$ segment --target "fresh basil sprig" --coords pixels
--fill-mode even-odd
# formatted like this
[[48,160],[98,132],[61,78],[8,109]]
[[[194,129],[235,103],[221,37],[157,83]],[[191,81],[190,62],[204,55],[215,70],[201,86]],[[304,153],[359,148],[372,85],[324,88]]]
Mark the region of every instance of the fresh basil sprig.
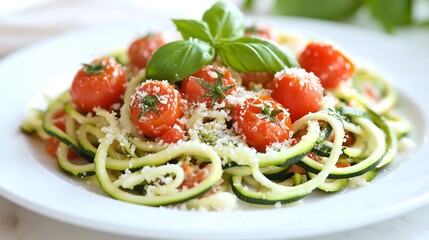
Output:
[[211,43],[216,45],[219,42],[226,40],[232,40],[243,36],[245,27],[244,22],[244,14],[240,11],[238,7],[232,4],[229,4],[225,2],[219,2],[214,4],[211,8],[206,11],[203,16],[203,21],[208,24],[214,41]]
[[185,39],[196,38],[209,43],[213,44],[213,37],[210,31],[209,26],[206,22],[198,20],[190,20],[176,19],[172,19],[173,23],[175,24],[177,29],[181,34],[184,40]]
[[205,42],[195,39],[193,40],[184,40],[171,42],[164,45],[155,52],[147,64],[146,73],[146,79],[167,80],[172,83],[180,81],[191,74],[196,72],[204,66],[213,62],[215,56],[215,52],[212,46]]
[[258,37],[244,37],[233,41],[222,44],[219,49],[219,54],[225,65],[226,65],[240,72],[262,72],[264,71],[274,73],[287,67],[298,67],[299,65],[295,59],[283,49],[280,48],[274,43]]
[[274,42],[256,37],[244,37],[245,26],[243,13],[236,6],[231,3],[225,2],[217,2],[203,14],[202,20],[175,19],[173,21],[184,40],[177,41],[169,43],[159,48],[153,55],[147,64],[146,75],[146,79],[152,79],[167,80],[171,83],[178,82],[196,72],[206,65],[213,63],[218,55],[224,64],[240,72],[267,72],[274,73],[288,67],[298,67],[298,63],[289,52],[284,49]]

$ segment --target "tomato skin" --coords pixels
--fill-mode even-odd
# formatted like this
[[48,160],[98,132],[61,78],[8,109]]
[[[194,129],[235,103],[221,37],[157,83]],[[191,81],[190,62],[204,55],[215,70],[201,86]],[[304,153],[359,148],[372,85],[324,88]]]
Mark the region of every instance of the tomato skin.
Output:
[[207,176],[209,171],[205,171],[204,169],[200,169],[187,164],[188,163],[181,163],[180,165],[184,171],[185,173],[185,178],[181,185],[180,184],[179,189],[190,189],[194,187],[198,184],[202,182]]
[[277,32],[273,29],[268,27],[250,27],[245,30],[245,36],[252,37],[250,36],[255,36],[263,38],[269,40],[277,42],[279,41],[279,37]]
[[274,74],[266,72],[250,72],[248,73],[240,73],[240,76],[242,80],[242,84],[245,88],[250,89],[252,88],[251,84],[261,84],[264,88],[268,88],[270,84],[271,84],[274,78]]
[[[45,152],[49,155],[54,158],[56,158],[59,145],[60,141],[56,138],[51,136],[51,137],[48,138],[45,143]],[[55,113],[53,121],[55,126],[63,131],[65,131],[65,111],[61,110],[61,111]]]
[[184,134],[183,130],[179,128],[173,127],[165,132],[161,135],[161,139],[162,139],[164,143],[176,143],[179,141],[184,139]]
[[285,107],[289,110],[289,111],[292,122],[311,112],[315,112],[321,109],[323,96],[323,88],[318,78],[314,74],[305,72],[303,69],[287,69],[277,73],[271,86],[272,91],[271,96]]
[[355,142],[355,138],[353,134],[351,132],[347,131],[345,131],[345,141],[343,142],[343,146],[349,147]]
[[[345,130],[345,134],[342,146],[349,147],[355,142],[355,136],[349,131]],[[335,137],[335,134],[331,134],[328,138],[327,140],[331,142],[333,142]]]
[[276,142],[283,142],[289,138],[289,133],[292,127],[292,122],[285,110],[274,117],[278,120],[278,123],[266,117],[261,117],[262,113],[262,107],[268,106],[273,110],[284,110],[283,106],[270,97],[265,95],[262,95],[258,97],[250,97],[241,105],[235,106],[231,112],[233,123],[233,125],[236,125],[236,130],[239,134],[243,135],[248,145],[255,148],[258,152],[265,152],[266,148]]
[[353,63],[344,55],[339,51],[333,48],[333,46],[326,44],[314,42],[310,42],[306,47],[300,55],[298,59],[300,65],[309,72],[313,72],[317,76],[319,77],[324,88],[329,89],[333,89],[339,86],[341,82],[349,80],[353,75],[355,71],[355,67]]
[[73,103],[75,104],[79,111],[86,112],[92,112],[95,107],[100,107],[106,109],[111,109],[113,104],[120,102],[125,90],[125,86],[127,81],[124,68],[112,58],[100,58],[93,61],[90,65],[102,64],[103,68],[99,73],[93,74],[86,72],[87,67],[85,66],[78,71],[73,80],[70,90]]
[[[206,168],[207,164],[206,163],[202,163],[197,166],[191,164],[186,162],[180,162],[180,167],[184,170],[185,176],[185,177],[182,183],[178,188],[181,189],[190,189],[194,187],[200,183],[206,178],[207,178],[210,172],[210,170]],[[217,192],[220,188],[224,180],[220,179],[212,189],[197,198],[203,198],[211,195]]]
[[[45,152],[52,157],[55,158],[57,157],[57,153],[59,146],[60,142],[57,138],[53,137],[49,137],[45,143]],[[68,154],[68,158],[71,159],[76,159],[80,157],[80,155],[76,152],[71,149],[69,149]]]
[[65,126],[66,114],[64,110],[63,110],[56,112],[53,117],[53,123],[55,126],[63,131],[65,131]]
[[128,54],[130,62],[131,68],[134,74],[138,73],[141,69],[145,68],[149,60],[155,51],[166,43],[166,41],[161,33],[157,33],[155,34],[150,34],[146,36],[137,39],[133,41],[130,45],[128,49]]
[[[159,137],[172,128],[176,124],[178,119],[183,116],[183,111],[181,107],[181,98],[179,92],[171,85],[166,81],[147,80],[149,81],[144,82],[137,88],[135,93],[131,96],[130,109],[130,114],[133,124],[145,135],[151,137]],[[144,109],[144,96],[149,96],[160,99],[153,107],[158,111],[156,113],[153,109],[141,114]]]
[[305,169],[302,167],[296,164],[294,164],[287,170],[288,172],[297,173],[303,175],[307,173],[306,169]]
[[349,167],[352,165],[349,163],[336,163],[336,167],[339,168],[344,168]]
[[382,99],[380,91],[374,86],[365,84],[363,87],[364,92],[366,95],[367,96],[375,101],[380,101]]
[[51,157],[56,158],[57,154],[57,152],[59,145],[59,140],[53,137],[49,137],[45,143],[45,152],[49,154]]
[[[232,77],[230,72],[226,69],[222,67],[218,67],[213,65],[205,65],[202,69],[188,77],[183,80],[181,86],[181,91],[185,99],[187,99],[189,103],[200,102],[205,102],[210,106],[213,102],[213,97],[205,95],[210,93],[210,90],[201,85],[195,78],[199,78],[210,84],[215,84],[218,78],[218,76],[215,70],[216,70],[223,74],[222,85],[223,87],[227,87],[236,84],[236,80]],[[225,92],[225,95],[230,95],[236,88],[235,86]],[[219,98],[219,103],[221,100]]]
[[[51,136],[46,140],[45,145],[45,152],[52,157],[55,158],[57,157],[57,153],[60,142],[57,138]],[[66,125],[65,127],[66,114],[64,110],[60,110],[54,114],[53,124],[58,128],[62,130],[63,131],[65,131]],[[73,159],[79,158],[80,156],[79,154],[71,149],[69,149],[68,156],[68,158]]]

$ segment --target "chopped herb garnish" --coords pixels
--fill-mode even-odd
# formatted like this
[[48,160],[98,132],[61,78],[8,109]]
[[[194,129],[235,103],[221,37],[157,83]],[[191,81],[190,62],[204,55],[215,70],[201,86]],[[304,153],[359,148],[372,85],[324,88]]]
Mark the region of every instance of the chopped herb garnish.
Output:
[[267,118],[273,121],[278,124],[280,124],[279,120],[277,119],[277,115],[278,115],[284,111],[281,109],[273,110],[272,111],[270,106],[266,105],[266,106],[261,107],[262,115]]
[[152,96],[150,95],[146,95],[143,99],[142,101],[141,99],[142,110],[139,115],[139,119],[140,118],[145,114],[150,111],[154,111],[155,113],[159,115],[158,109],[157,108],[157,104],[160,103],[159,99],[157,95]]
[[216,69],[215,70],[215,71],[217,75],[217,79],[215,83],[211,84],[200,78],[196,78],[197,81],[200,85],[209,90],[209,92],[201,97],[212,97],[212,101],[211,106],[213,106],[215,102],[217,102],[221,99],[226,98],[226,92],[227,92],[231,89],[237,85],[233,84],[228,86],[223,86],[223,80],[224,76],[221,72]]
[[100,63],[84,64],[82,65],[84,66],[83,70],[86,74],[91,75],[96,75],[100,74],[104,72],[104,66],[103,62],[98,62]]

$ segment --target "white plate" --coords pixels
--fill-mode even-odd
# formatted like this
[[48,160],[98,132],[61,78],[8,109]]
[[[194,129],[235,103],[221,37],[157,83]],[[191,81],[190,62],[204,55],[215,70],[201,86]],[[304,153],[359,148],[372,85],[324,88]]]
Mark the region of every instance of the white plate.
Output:
[[[227,212],[205,212],[183,211],[142,206],[121,202],[89,189],[79,182],[68,177],[58,170],[54,161],[44,154],[42,142],[27,137],[19,131],[18,126],[30,104],[38,104],[42,92],[49,93],[58,93],[57,87],[66,89],[72,75],[82,63],[108,52],[112,49],[125,46],[138,35],[154,28],[144,24],[120,24],[69,33],[20,51],[4,59],[0,64],[2,114],[0,135],[1,141],[0,193],[7,198],[31,210],[61,221],[103,231],[141,237],[207,238],[232,238],[239,239],[312,236],[342,231],[367,225],[399,215],[429,202],[429,147],[427,142],[429,113],[427,106],[429,83],[427,76],[429,54],[427,50],[372,32],[343,25],[298,19],[276,18],[265,18],[260,25],[272,25],[284,31],[295,31],[329,38],[346,49],[353,58],[366,59],[391,80],[400,92],[402,110],[412,119],[416,131],[414,135],[417,147],[412,153],[403,154],[370,184],[364,187],[332,195],[319,195],[304,199],[304,204],[278,209],[259,208],[251,210]],[[175,30],[170,23],[157,25],[158,30]]]

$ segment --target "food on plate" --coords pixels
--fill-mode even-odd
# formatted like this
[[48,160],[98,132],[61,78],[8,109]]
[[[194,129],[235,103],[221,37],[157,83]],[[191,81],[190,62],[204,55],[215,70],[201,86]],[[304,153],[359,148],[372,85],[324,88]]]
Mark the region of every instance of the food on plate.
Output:
[[[320,39],[310,39],[256,26],[246,28],[243,15],[233,4],[218,2],[205,12],[201,20],[177,19],[173,21],[181,35],[180,39],[167,42],[161,32],[132,40],[120,56],[102,56],[82,66],[71,81],[70,89],[50,101],[46,110],[31,110],[20,126],[26,134],[35,134],[45,140],[47,154],[55,157],[60,169],[77,178],[96,178],[99,186],[107,195],[123,201],[150,206],[165,206],[189,209],[223,210],[236,208],[239,200],[254,205],[271,205],[276,207],[301,200],[314,191],[337,192],[354,182],[370,182],[379,170],[395,159],[398,151],[398,142],[412,130],[411,124],[397,113],[397,94],[390,83],[369,69],[363,67],[338,46]],[[297,40],[305,48],[295,48]]]

